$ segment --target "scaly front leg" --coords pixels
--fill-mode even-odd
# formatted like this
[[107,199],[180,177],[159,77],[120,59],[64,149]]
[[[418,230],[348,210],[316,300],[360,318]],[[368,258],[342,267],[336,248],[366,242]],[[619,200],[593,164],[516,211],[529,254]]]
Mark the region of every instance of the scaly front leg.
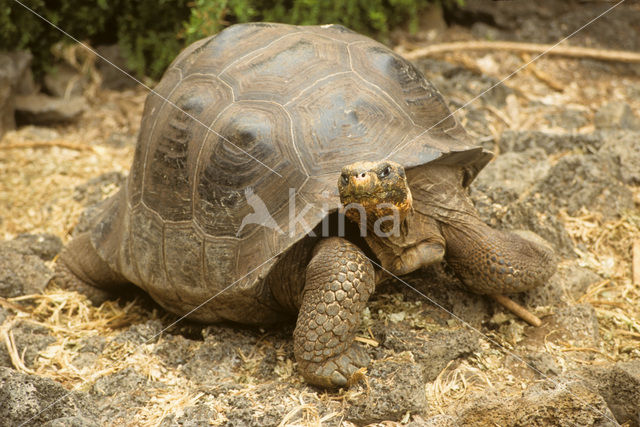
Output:
[[496,294],[520,292],[532,289],[545,283],[556,271],[556,259],[552,248],[531,238],[524,238],[517,234],[493,229],[479,220],[466,226],[443,225],[446,244],[446,260],[466,286],[475,292],[483,294]]
[[356,371],[370,362],[365,352],[354,341],[355,333],[360,323],[361,313],[374,289],[374,269],[362,251],[346,239],[334,237],[322,240],[314,250],[314,255],[307,268],[305,288],[294,334],[294,353],[301,373],[309,383],[325,387],[338,387],[350,384]]

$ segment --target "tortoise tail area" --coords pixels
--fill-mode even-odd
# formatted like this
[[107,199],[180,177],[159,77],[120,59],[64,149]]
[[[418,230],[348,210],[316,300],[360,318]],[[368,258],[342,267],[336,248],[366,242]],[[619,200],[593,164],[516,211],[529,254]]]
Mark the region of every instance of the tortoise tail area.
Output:
[[122,190],[89,210],[88,226],[86,230],[74,237],[63,249],[56,262],[53,283],[65,289],[77,291],[84,294],[95,304],[99,304],[108,299],[110,295],[116,292],[130,281],[116,271],[97,251],[93,241],[96,236],[106,237],[109,232],[111,221],[105,222],[105,218],[116,218],[121,215],[117,208],[120,200],[124,195]]

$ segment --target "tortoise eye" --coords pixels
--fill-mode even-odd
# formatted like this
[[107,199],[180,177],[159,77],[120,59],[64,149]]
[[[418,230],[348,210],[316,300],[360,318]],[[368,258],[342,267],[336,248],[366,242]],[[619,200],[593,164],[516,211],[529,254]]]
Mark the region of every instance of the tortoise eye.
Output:
[[390,166],[386,166],[379,174],[380,179],[381,178],[384,178],[388,176],[391,172],[391,170]]
[[348,178],[349,178],[347,174],[342,174],[341,177],[341,182],[343,185],[347,185],[348,183]]

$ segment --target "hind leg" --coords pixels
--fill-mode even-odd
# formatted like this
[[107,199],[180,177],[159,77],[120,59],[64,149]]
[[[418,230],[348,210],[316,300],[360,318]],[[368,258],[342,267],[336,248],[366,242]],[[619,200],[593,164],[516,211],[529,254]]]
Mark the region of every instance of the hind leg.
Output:
[[98,305],[113,297],[113,293],[122,288],[128,281],[122,276],[110,268],[106,262],[101,259],[91,243],[89,233],[85,232],[76,237],[65,246],[56,263],[54,275],[52,282],[64,289],[77,291],[87,296],[94,304]]

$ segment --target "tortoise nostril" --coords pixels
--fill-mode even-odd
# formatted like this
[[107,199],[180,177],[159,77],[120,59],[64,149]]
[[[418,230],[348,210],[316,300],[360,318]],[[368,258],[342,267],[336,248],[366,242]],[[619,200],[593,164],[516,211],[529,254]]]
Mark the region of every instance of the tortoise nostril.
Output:
[[361,172],[363,173],[359,174],[360,179],[361,178],[365,178],[366,174],[366,172]]

